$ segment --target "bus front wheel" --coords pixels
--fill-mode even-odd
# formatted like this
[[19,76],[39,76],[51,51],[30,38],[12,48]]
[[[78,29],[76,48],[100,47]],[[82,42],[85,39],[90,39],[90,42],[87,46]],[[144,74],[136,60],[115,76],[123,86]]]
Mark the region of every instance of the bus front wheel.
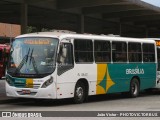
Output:
[[75,87],[74,96],[74,102],[78,104],[81,103],[83,103],[85,99],[86,95],[85,88],[86,90],[84,83],[82,82],[78,82]]
[[139,82],[136,78],[133,78],[131,81],[130,85],[130,89],[129,93],[130,97],[134,98],[138,96],[139,94],[140,87]]

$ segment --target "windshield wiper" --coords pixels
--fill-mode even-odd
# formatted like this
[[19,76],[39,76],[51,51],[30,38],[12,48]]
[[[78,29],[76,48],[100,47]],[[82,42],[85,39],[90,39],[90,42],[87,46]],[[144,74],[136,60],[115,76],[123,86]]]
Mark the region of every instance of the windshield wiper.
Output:
[[26,63],[27,63],[30,51],[30,47],[26,56]]
[[[27,55],[24,56],[24,57],[19,65],[17,68],[14,74],[15,74],[20,71],[19,71],[23,67],[24,63],[27,63],[28,62],[28,59],[29,59],[29,64],[31,64],[32,61],[33,67],[36,73],[36,74],[39,74],[39,72],[37,68],[37,66],[33,56],[32,56],[33,54],[34,49],[32,49],[31,54],[30,54],[30,48],[29,48]],[[30,54],[30,57],[29,54]],[[30,58],[30,59],[29,58]]]
[[[32,51],[31,51],[31,55],[29,56],[29,53],[30,53],[30,47],[26,56],[26,54],[17,68],[14,74],[15,74],[20,71],[19,71],[23,67],[24,63],[27,63],[28,62],[28,59],[29,59],[29,64],[31,64],[32,61],[33,67],[37,75],[39,73],[37,67],[35,60],[34,60],[34,57],[32,56],[33,54],[34,49],[32,49]],[[29,58],[30,58],[30,59]]]
[[24,63],[26,63],[28,61],[28,57],[30,52],[30,47],[27,54],[27,55],[24,56],[21,62],[17,68],[16,69],[14,74],[17,74],[15,73],[19,72],[19,70],[23,67]]
[[29,64],[31,64],[32,61],[33,67],[34,69],[37,74],[40,72],[38,71],[36,63],[33,56],[32,57],[34,49],[32,49],[32,52],[31,52]]
[[32,49],[30,57],[29,64],[31,64],[32,59],[33,49]]

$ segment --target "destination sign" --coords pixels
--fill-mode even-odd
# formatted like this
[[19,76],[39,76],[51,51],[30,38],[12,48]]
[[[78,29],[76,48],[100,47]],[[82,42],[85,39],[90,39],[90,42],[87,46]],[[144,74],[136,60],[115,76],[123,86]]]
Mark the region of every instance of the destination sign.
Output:
[[52,42],[48,39],[45,40],[41,39],[36,39],[30,40],[32,39],[26,39],[28,40],[24,40],[25,45],[26,44],[37,45],[48,45]]

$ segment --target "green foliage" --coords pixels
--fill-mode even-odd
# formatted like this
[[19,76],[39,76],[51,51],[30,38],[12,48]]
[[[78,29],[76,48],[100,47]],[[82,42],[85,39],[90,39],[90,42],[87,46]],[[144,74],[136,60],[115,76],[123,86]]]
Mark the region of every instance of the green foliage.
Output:
[[39,31],[37,27],[31,26],[27,26],[27,33],[42,32],[46,32],[51,30],[47,28],[41,28]]
[[43,28],[42,27],[41,32],[46,32],[50,30],[47,28]]
[[37,28],[32,26],[27,26],[27,33],[29,33],[38,32]]

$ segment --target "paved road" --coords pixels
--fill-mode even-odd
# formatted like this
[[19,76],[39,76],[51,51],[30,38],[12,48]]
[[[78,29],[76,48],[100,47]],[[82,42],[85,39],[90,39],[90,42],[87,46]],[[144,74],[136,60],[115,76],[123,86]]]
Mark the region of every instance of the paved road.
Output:
[[4,99],[0,104],[0,109],[2,109],[8,111],[17,111],[15,110],[22,111],[160,111],[160,97],[159,93],[155,93],[151,95],[143,93],[141,93],[141,95],[137,98],[127,98],[123,97],[119,94],[115,94],[99,96],[93,96],[89,98],[89,102],[81,104],[73,104],[71,99],[59,100],[49,100],[37,102],[36,100],[36,102],[32,99],[12,99],[5,101]]
[[0,100],[5,99],[6,99],[5,88],[5,78],[1,78],[3,79],[0,79]]
[[[4,80],[0,80],[0,98],[4,98],[2,99],[0,99],[0,111],[46,111],[160,111],[160,91],[156,91],[151,94],[148,94],[144,92],[142,92],[138,98],[128,98],[124,97],[120,94],[111,94],[107,95],[93,96],[89,97],[89,101],[87,103],[79,104],[74,104],[72,103],[72,99],[58,100],[52,100],[40,101],[36,102],[32,99],[20,99],[13,98],[15,99],[6,98],[4,92],[5,92],[4,87]],[[76,118],[77,120],[82,118]],[[47,120],[51,119],[49,118],[47,118]],[[62,120],[58,118],[56,118],[59,120]],[[147,119],[151,119],[149,118],[144,118]],[[87,119],[89,120],[89,118],[85,118]],[[69,118],[64,118],[67,119]],[[95,119],[94,117],[93,120]],[[157,119],[159,118],[154,118]]]

